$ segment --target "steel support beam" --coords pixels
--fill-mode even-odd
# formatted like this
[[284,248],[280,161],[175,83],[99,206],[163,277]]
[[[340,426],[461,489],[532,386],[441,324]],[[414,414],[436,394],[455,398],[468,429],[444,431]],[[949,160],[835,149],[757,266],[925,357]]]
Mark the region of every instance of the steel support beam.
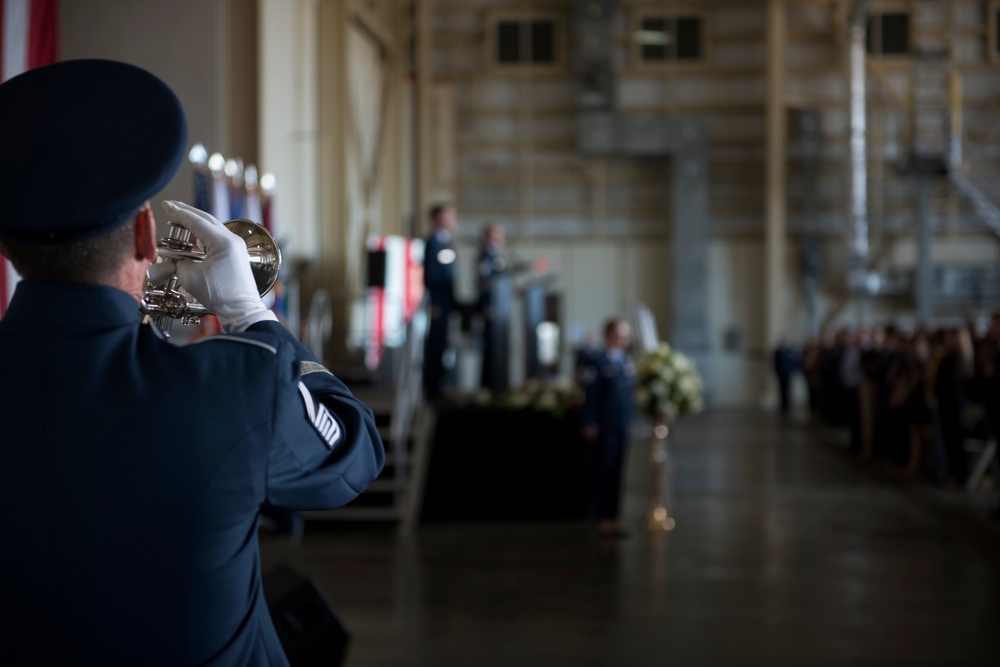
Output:
[[710,228],[707,130],[695,121],[676,122],[674,129],[673,174],[673,211],[671,253],[672,314],[671,323],[671,342],[694,359],[703,377],[710,377],[711,337],[709,322],[709,284],[708,251],[710,239]]
[[930,324],[932,317],[932,287],[931,240],[932,231],[931,226],[930,193],[932,182],[930,176],[922,176],[915,181],[918,192],[918,231],[916,281],[916,297],[918,321],[922,326]]
[[[787,149],[787,111],[784,94],[786,73],[785,50],[787,40],[786,9],[784,0],[769,0],[767,10],[767,71],[765,193],[764,301],[765,317],[761,343],[767,350],[777,342],[788,323],[784,321],[783,297],[786,284],[786,219],[787,175],[786,171]],[[771,373],[761,372],[762,388],[771,388]]]

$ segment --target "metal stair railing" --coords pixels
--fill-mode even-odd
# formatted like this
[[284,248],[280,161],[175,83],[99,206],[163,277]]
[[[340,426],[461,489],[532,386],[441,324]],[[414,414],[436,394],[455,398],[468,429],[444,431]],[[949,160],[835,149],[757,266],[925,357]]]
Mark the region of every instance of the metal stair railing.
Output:
[[393,440],[401,443],[402,450],[408,438],[412,443],[411,458],[404,456],[405,486],[397,496],[397,505],[400,534],[409,535],[415,531],[419,521],[429,464],[436,418],[434,409],[425,409],[423,402],[423,369],[425,342],[429,326],[429,296],[425,294],[408,328],[405,349],[404,364],[397,387],[397,399],[401,417],[399,421],[399,431],[393,430]]
[[303,334],[303,343],[316,357],[322,361],[326,358],[327,345],[332,335],[333,322],[332,301],[328,292],[324,289],[318,289],[313,295],[305,322]]
[[[423,420],[422,373],[424,344],[428,327],[428,301],[425,295],[404,331],[402,343],[395,349],[390,375],[392,388],[391,399],[382,410],[391,405],[388,425],[379,429],[385,439],[387,467],[392,465],[392,475],[378,478],[370,484],[366,493],[390,493],[391,500],[386,504],[347,506],[332,510],[306,512],[306,518],[325,520],[367,520],[398,521],[402,527],[412,513],[413,495],[422,496],[423,480],[414,478],[426,473],[420,463],[425,456],[422,452],[428,446],[426,437],[421,437]],[[321,320],[328,319],[322,316],[329,309],[330,297],[325,293],[311,305],[310,312],[318,315]],[[315,344],[320,345],[326,329],[318,322],[306,328],[306,336],[315,335]],[[411,467],[411,459],[418,464]]]
[[981,146],[973,143],[965,143],[963,135],[963,122],[962,87],[960,75],[955,71],[951,76],[949,93],[950,97],[950,131],[949,172],[951,180],[958,190],[971,200],[984,223],[1000,237],[1000,166],[997,165],[995,156],[987,155]]
[[390,424],[390,437],[394,455],[395,477],[395,505],[401,516],[405,508],[406,496],[410,484],[409,451],[407,444],[411,438],[416,417],[422,405],[422,372],[424,343],[428,327],[427,300],[426,294],[407,327],[405,343],[402,347],[403,355],[395,376],[394,385],[395,392],[393,409]]
[[981,219],[1000,237],[1000,167],[990,161],[978,146],[963,145],[963,159],[959,168],[950,170],[952,180],[961,192],[973,202]]

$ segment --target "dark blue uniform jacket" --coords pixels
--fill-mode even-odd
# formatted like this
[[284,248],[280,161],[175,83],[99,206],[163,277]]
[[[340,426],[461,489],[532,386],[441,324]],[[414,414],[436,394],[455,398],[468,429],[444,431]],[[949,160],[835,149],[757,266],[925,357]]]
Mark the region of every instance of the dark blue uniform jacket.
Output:
[[626,354],[612,355],[603,350],[590,358],[584,371],[585,399],[581,417],[584,425],[597,425],[603,435],[616,430],[626,430],[632,418],[634,395],[635,369],[630,358]]
[[243,334],[217,336],[182,348],[168,343],[137,322],[137,302],[125,293],[109,287],[21,282],[0,328],[0,620],[0,665],[180,666],[185,665],[287,665],[262,594],[257,535],[258,511],[264,501],[290,509],[333,508],[352,500],[380,473],[384,452],[371,413],[280,324],[262,321]]

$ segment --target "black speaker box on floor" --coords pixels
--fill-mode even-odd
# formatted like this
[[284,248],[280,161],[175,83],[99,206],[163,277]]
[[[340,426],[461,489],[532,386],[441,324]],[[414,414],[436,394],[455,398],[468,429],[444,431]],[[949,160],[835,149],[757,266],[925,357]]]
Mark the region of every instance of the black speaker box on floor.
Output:
[[346,627],[329,601],[316,582],[298,573],[286,566],[279,566],[263,576],[263,586],[271,617],[284,650],[292,667],[340,667],[344,661],[350,636]]

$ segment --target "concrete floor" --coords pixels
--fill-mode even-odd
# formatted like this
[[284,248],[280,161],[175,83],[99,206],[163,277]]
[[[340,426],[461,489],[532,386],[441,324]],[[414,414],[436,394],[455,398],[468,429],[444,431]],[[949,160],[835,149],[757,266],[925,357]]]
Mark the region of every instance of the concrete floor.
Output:
[[282,560],[318,579],[353,633],[347,661],[349,667],[511,665],[572,665],[771,666],[808,667],[908,665],[951,667],[1000,664],[1000,529],[965,510],[960,498],[944,499],[919,487],[900,484],[843,456],[804,425],[752,410],[707,413],[679,425],[672,441],[677,464],[674,480],[674,511],[678,524],[673,533],[650,535],[640,529],[647,494],[646,443],[633,443],[628,468],[625,513],[633,535],[617,544],[596,540],[582,523],[437,524],[424,526],[413,539],[399,538],[390,525],[309,524],[301,548],[265,543],[265,568]]

